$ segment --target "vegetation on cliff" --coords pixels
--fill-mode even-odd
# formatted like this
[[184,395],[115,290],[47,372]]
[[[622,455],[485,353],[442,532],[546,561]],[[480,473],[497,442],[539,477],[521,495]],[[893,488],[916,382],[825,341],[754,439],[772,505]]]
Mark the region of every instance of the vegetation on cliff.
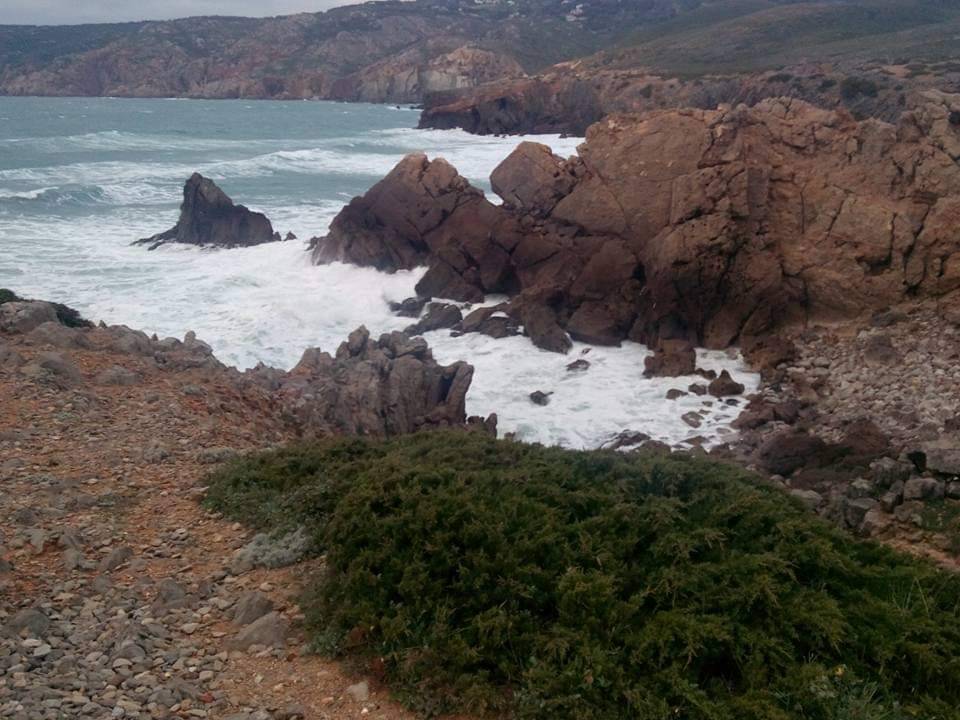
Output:
[[597,719],[622,718],[747,719],[960,718],[960,578],[871,543],[856,541],[807,514],[798,504],[733,467],[691,458],[567,451],[495,440],[474,434],[436,432],[381,442],[359,439],[336,440],[248,457],[222,470],[210,481],[209,506],[266,531],[306,526],[316,553],[326,553],[325,569],[303,599],[318,649],[383,660],[388,679],[425,713],[461,707],[476,711],[508,710],[523,718]]

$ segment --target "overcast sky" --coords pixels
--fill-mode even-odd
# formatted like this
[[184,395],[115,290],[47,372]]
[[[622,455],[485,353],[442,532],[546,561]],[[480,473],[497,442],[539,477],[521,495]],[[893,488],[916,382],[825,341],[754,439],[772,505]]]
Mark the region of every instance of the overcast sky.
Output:
[[0,0],[0,24],[65,24],[175,18],[200,15],[236,15],[257,17],[288,14],[299,12],[314,12],[350,3],[358,0]]

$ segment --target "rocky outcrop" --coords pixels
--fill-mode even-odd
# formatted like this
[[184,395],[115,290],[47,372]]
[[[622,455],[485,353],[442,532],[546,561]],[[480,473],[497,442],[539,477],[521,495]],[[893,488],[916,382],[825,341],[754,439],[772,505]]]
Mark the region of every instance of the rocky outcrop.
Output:
[[[411,156],[366,197],[355,200],[317,245],[316,260],[343,259],[390,269],[428,262],[429,268],[417,289],[420,295],[474,301],[493,291],[515,296],[505,312],[517,318],[543,306],[574,339],[612,345],[628,338],[656,346],[666,338],[721,349],[737,341],[753,347],[778,326],[813,319],[839,319],[895,305],[906,298],[937,297],[950,306],[960,283],[960,241],[953,230],[960,219],[960,97],[930,91],[919,108],[904,114],[898,125],[853,119],[848,113],[826,111],[790,98],[765,100],[753,107],[666,111],[611,117],[591,127],[579,157],[563,161],[544,148],[523,143],[493,174],[506,203],[494,207],[443,161]],[[366,255],[390,262],[366,262]]]
[[564,63],[535,76],[506,76],[471,88],[428,94],[419,124],[421,128],[461,128],[476,134],[521,134],[559,132],[583,135],[589,126],[610,114],[637,113],[680,108],[713,109],[721,104],[753,106],[769,98],[788,97],[808,102],[824,109],[846,110],[861,118],[871,117],[895,123],[905,108],[922,104],[921,92],[936,87],[944,89],[954,87],[957,79],[953,73],[915,78],[888,67],[875,65],[839,67],[835,64],[807,64],[772,71],[716,75],[706,74],[687,79],[641,67],[609,69],[599,58],[581,63]]
[[253,371],[253,378],[261,376],[274,391],[285,412],[305,436],[325,435],[330,433],[384,436],[408,433],[435,428],[464,426],[467,420],[465,410],[466,394],[472,380],[473,367],[463,362],[442,367],[434,360],[426,342],[420,338],[411,339],[402,333],[384,335],[378,340],[372,340],[366,328],[360,327],[332,356],[317,349],[306,350],[298,366],[283,376]]
[[179,243],[227,248],[246,247],[281,240],[279,233],[275,232],[268,218],[261,213],[251,211],[243,205],[237,205],[211,180],[195,173],[185,184],[178,223],[168,231],[137,241],[137,245],[147,245],[153,250],[167,243]]
[[[438,428],[461,427],[495,433],[496,418],[468,420],[465,409],[466,395],[473,377],[473,366],[460,362],[446,367],[436,363],[425,340],[395,333],[372,339],[365,327],[353,332],[333,356],[316,348],[306,350],[299,364],[288,372],[263,366],[241,373],[218,362],[211,348],[190,332],[181,340],[173,338],[159,339],[122,326],[68,327],[58,317],[52,304],[32,301],[0,303],[0,371],[7,369],[22,378],[56,387],[138,388],[159,371],[172,376],[190,376],[185,395],[206,395],[205,387],[216,387],[217,392],[249,404],[266,427],[282,428],[283,433],[308,438],[347,434],[382,437]],[[111,360],[100,372],[87,374],[87,356]]]

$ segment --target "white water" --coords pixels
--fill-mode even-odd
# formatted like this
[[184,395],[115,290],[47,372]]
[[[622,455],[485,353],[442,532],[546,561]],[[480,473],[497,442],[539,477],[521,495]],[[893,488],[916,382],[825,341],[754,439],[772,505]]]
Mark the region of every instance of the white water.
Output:
[[[315,346],[331,351],[361,323],[375,334],[404,328],[413,321],[391,315],[386,302],[411,296],[420,272],[384,273],[342,265],[312,267],[302,241],[323,233],[343,204],[387,173],[404,154],[415,150],[446,158],[475,184],[489,190],[489,174],[520,140],[516,138],[480,138],[457,131],[417,131],[404,128],[416,119],[412,112],[387,108],[309,103],[246,104],[32,100],[0,99],[0,115],[15,122],[0,128],[0,287],[71,304],[90,317],[175,337],[191,329],[213,346],[220,360],[244,368],[261,362],[285,368],[294,365],[306,347]],[[467,404],[470,414],[498,413],[501,433],[513,432],[523,439],[573,447],[596,447],[623,430],[638,431],[675,445],[697,435],[715,442],[723,436],[738,409],[692,395],[670,402],[663,397],[669,388],[682,388],[699,379],[651,380],[642,376],[645,347],[628,343],[621,348],[589,348],[579,344],[568,357],[538,350],[524,337],[496,340],[477,334],[456,338],[443,330],[426,335],[438,361],[466,360],[477,368]],[[226,251],[166,246],[152,253],[128,243],[174,225],[183,180],[195,170],[216,178],[237,201],[267,213],[280,232],[294,231],[302,240]],[[728,370],[752,391],[758,382],[738,361],[722,353],[702,353],[700,367]],[[169,129],[191,124],[176,113],[205,113],[207,135],[186,135]],[[539,137],[561,155],[574,154],[579,139]],[[592,366],[586,373],[569,373],[565,366],[585,352]],[[693,430],[680,419],[685,412],[705,410],[702,427]],[[535,406],[527,397],[535,389],[553,393],[548,407]],[[17,125],[17,113],[33,113]],[[226,107],[238,116],[223,119]],[[209,117],[223,124],[211,129]]]

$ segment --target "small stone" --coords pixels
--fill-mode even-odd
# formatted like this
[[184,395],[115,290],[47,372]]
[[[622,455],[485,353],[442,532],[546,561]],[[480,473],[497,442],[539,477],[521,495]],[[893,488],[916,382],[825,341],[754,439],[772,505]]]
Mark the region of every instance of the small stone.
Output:
[[273,602],[265,595],[258,591],[251,591],[241,596],[237,601],[233,618],[233,622],[237,625],[248,625],[271,612],[273,609]]
[[346,694],[350,696],[355,702],[366,702],[370,696],[369,686],[367,681],[362,681],[362,682],[349,686],[346,690]]
[[129,547],[126,546],[117,548],[101,561],[98,568],[100,572],[109,572],[118,568],[130,560],[134,555],[133,550]]

